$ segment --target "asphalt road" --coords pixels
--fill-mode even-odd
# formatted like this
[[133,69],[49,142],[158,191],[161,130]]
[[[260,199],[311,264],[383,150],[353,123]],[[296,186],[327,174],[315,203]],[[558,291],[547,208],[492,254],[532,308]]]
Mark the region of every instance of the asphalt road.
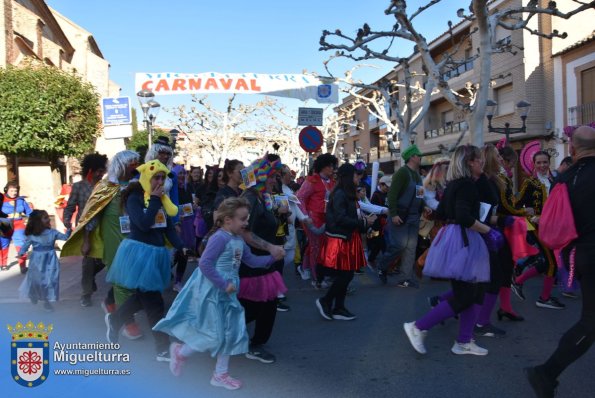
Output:
[[[396,278],[390,278],[388,286],[381,286],[372,272],[355,277],[356,294],[347,297],[346,306],[359,317],[352,322],[323,320],[315,308],[314,301],[322,293],[314,290],[290,271],[284,276],[289,289],[287,302],[292,311],[278,314],[274,332],[267,348],[278,357],[275,364],[264,364],[241,357],[232,357],[229,372],[244,382],[242,389],[232,392],[210,386],[209,381],[215,362],[208,354],[198,354],[189,359],[182,376],[174,379],[166,364],[156,362],[152,339],[143,313],[136,316],[147,337],[133,342],[121,337],[122,352],[130,353],[133,375],[114,380],[113,376],[51,376],[45,383],[61,389],[60,397],[105,396],[102,391],[107,382],[146,390],[143,397],[162,397],[182,394],[194,397],[287,397],[533,397],[523,374],[523,367],[540,363],[553,351],[561,334],[577,320],[580,312],[580,302],[566,299],[567,309],[560,311],[536,308],[534,301],[540,291],[540,279],[529,281],[526,286],[527,301],[522,302],[513,297],[513,305],[527,320],[519,323],[493,321],[508,332],[504,339],[478,338],[478,344],[490,350],[487,357],[456,356],[449,352],[457,332],[458,323],[452,320],[431,330],[426,341],[428,354],[422,357],[412,349],[403,331],[402,324],[420,317],[428,310],[427,297],[449,289],[447,282],[424,280],[420,290],[396,288]],[[79,303],[80,258],[62,260],[61,299],[53,313],[48,314],[39,306],[34,306],[17,298],[17,289],[22,277],[15,268],[0,274],[0,318],[3,325],[28,320],[50,322],[55,325],[51,340],[91,342],[105,342],[105,328],[102,310],[98,304],[107,290],[103,271],[98,277],[99,290],[94,297],[96,305],[83,309]],[[558,397],[595,397],[595,381],[591,365],[595,360],[595,350],[591,350],[561,376]],[[0,386],[19,392],[22,388],[11,381],[5,344],[1,351]],[[48,397],[43,385],[35,389],[35,393]],[[171,304],[175,293],[167,290],[166,301]],[[191,262],[186,275],[190,275],[196,264]]]

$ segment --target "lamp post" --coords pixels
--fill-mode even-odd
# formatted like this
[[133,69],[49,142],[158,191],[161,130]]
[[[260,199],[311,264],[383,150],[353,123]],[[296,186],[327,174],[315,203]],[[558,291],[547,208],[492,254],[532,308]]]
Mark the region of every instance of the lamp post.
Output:
[[172,149],[174,149],[175,150],[177,138],[180,133],[177,129],[174,129],[170,130],[169,134],[172,144]]
[[276,141],[272,146],[275,152],[275,154],[279,154],[278,153],[280,146]]
[[413,145],[414,145],[416,141],[417,133],[416,131],[411,131],[410,136],[410,144]]
[[387,130],[385,134],[387,142],[388,149],[391,155],[391,159],[393,154],[401,152],[400,151],[400,143],[398,139],[398,135],[397,134],[397,139],[395,142],[395,134]]
[[143,121],[148,134],[148,148],[152,147],[152,127],[160,108],[160,104],[154,100],[154,94],[151,90],[143,89],[137,93],[137,97],[141,106],[143,113]]
[[492,100],[488,100],[486,104],[486,116],[488,120],[488,131],[496,133],[505,134],[507,145],[509,142],[509,134],[524,133],[526,132],[526,119],[530,110],[531,104],[523,100],[517,103],[515,107],[515,112],[518,114],[522,121],[522,127],[514,128],[510,127],[510,123],[506,122],[504,127],[493,127],[491,123],[493,118],[495,109],[498,104]]

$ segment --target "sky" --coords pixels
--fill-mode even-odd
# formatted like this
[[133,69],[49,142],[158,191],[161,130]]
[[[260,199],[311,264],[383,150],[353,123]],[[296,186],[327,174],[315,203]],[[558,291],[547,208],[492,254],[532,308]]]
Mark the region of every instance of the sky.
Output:
[[[238,73],[301,73],[305,70],[325,75],[323,63],[331,54],[319,51],[319,41],[322,30],[340,29],[351,36],[366,22],[375,30],[388,29],[394,24],[394,17],[385,15],[384,11],[390,2],[386,0],[355,1],[351,0],[305,0],[295,1],[275,0],[228,1],[182,0],[46,0],[48,5],[91,33],[111,66],[110,78],[122,87],[121,96],[131,96],[133,105],[138,104],[134,88],[134,75],[138,72],[175,72],[188,73],[211,72]],[[443,0],[419,18],[420,31],[430,39],[444,32],[449,18],[456,22],[456,9],[469,0]],[[155,97],[162,107],[156,124],[165,124],[173,117],[163,110],[192,102],[190,95]],[[390,71],[391,64],[376,61],[377,69],[366,69],[355,76],[365,81],[372,81]],[[298,106],[319,107],[313,100],[307,103],[292,99],[278,100],[286,106],[288,113],[297,115]],[[345,60],[329,64],[333,74],[340,76],[355,65],[353,61]],[[210,95],[211,102],[222,110],[227,98],[226,94]],[[395,47],[399,51],[394,53],[403,56],[411,54],[411,45],[406,42]],[[407,7],[412,12],[430,0],[410,0]],[[242,95],[238,99],[243,102],[255,102],[257,96]]]

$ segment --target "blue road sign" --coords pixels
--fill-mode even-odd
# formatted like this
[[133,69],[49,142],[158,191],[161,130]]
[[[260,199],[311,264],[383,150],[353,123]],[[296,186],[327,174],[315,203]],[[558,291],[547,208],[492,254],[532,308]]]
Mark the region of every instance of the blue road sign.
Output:
[[322,134],[318,128],[311,126],[307,126],[300,131],[299,136],[299,142],[301,147],[307,152],[317,152],[321,147],[323,142],[323,138]]
[[116,98],[102,98],[102,106],[103,122],[104,126],[128,124],[132,124],[131,116],[130,101],[130,97],[120,97]]

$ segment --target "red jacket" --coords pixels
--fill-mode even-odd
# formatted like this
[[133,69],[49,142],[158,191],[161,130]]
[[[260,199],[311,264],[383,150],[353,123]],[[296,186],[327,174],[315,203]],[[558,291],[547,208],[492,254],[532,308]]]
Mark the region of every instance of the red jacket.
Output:
[[301,203],[301,210],[312,219],[315,226],[318,227],[325,223],[325,215],[326,203],[334,186],[334,181],[331,179],[325,181],[316,173],[311,176],[308,176],[296,194],[296,195]]

